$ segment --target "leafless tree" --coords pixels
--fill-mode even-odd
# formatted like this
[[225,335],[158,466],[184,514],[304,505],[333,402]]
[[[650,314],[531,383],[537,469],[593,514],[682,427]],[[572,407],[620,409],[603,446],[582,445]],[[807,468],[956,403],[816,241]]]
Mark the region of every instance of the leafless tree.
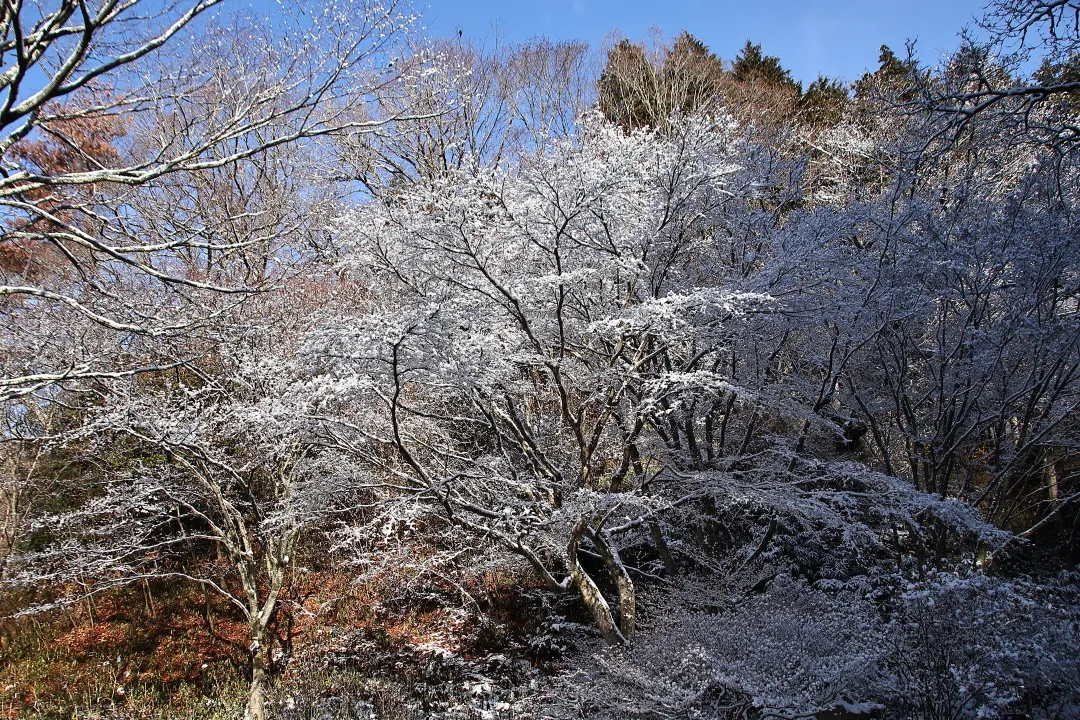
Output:
[[[976,25],[981,34],[967,34],[963,45],[942,75],[922,77],[920,100],[909,104],[927,108],[946,117],[948,125],[941,131],[956,139],[979,117],[994,114],[999,129],[1062,151],[1072,146],[1080,136],[1076,99],[1080,94],[1080,22],[1080,6],[1073,0],[994,0]],[[1039,67],[1033,74],[1025,68],[1037,62]]]
[[[135,1],[65,2],[54,8],[5,4],[2,20],[4,105],[0,117],[2,233],[0,237],[3,365],[0,398],[12,400],[76,380],[122,376],[162,365],[134,348],[141,338],[164,337],[190,325],[206,312],[202,299],[216,293],[247,293],[265,281],[261,274],[212,278],[183,270],[179,259],[200,255],[207,261],[265,243],[254,226],[255,237],[213,237],[204,226],[185,225],[181,213],[167,229],[139,215],[138,196],[165,185],[191,183],[284,146],[341,131],[363,132],[380,124],[365,112],[370,93],[393,78],[391,57],[413,17],[404,6],[356,1],[299,8],[273,21],[237,16],[207,17],[216,0],[163,6],[153,13]],[[227,223],[258,223],[248,207],[225,208]]]
[[340,140],[338,146],[348,172],[343,178],[359,182],[365,194],[378,197],[412,182],[430,180],[463,170],[474,174],[498,166],[504,166],[541,143],[573,133],[579,115],[589,106],[590,82],[586,67],[588,49],[584,44],[534,39],[522,44],[485,44],[469,39],[416,40],[408,56],[402,59],[399,76],[376,93],[373,115],[386,123],[372,132],[358,132]]
[[[247,621],[251,677],[246,714],[254,720],[266,718],[265,694],[275,656],[272,628],[283,589],[294,570],[305,532],[332,529],[332,521],[371,496],[375,485],[329,445],[313,419],[316,412],[295,354],[309,320],[328,299],[309,282],[302,287],[255,299],[219,319],[225,326],[203,356],[168,374],[131,376],[102,385],[77,426],[66,433],[76,459],[83,459],[77,491],[48,511],[33,507],[36,527],[48,528],[52,539],[31,552],[24,548],[10,560],[9,586],[60,588],[61,604],[139,582],[179,581],[196,584],[223,599]],[[22,455],[7,461],[18,475],[15,491],[49,493],[51,484],[34,463],[56,463],[57,454],[35,452],[41,445],[26,443]],[[127,455],[132,461],[119,467],[102,460],[115,452]],[[32,497],[12,506],[27,514]],[[187,340],[192,345],[206,344],[196,335]],[[26,608],[26,612],[49,610],[47,605]],[[74,590],[68,582],[75,576],[81,583]]]

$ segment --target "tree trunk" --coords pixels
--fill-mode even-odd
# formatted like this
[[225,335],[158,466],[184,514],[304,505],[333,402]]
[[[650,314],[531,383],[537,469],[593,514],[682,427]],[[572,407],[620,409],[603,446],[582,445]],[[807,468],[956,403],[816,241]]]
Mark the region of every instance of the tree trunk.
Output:
[[582,569],[578,560],[578,550],[581,539],[588,528],[590,517],[584,517],[577,523],[572,534],[568,549],[568,561],[572,584],[583,600],[603,638],[608,645],[617,645],[625,643],[626,639],[616,625],[610,607],[592,578]]
[[263,643],[264,627],[253,625],[251,631],[252,639],[252,674],[247,707],[245,714],[245,720],[266,720],[265,707],[265,696],[268,668],[268,649]]
[[13,553],[17,530],[16,526],[18,518],[18,489],[14,486],[0,486],[0,578],[4,578],[8,560]]
[[667,576],[673,578],[678,575],[678,568],[673,559],[659,523],[655,520],[650,520],[648,524],[653,542],[663,563]]
[[625,642],[630,642],[636,633],[636,594],[633,582],[615,547],[603,532],[596,532],[593,537],[593,541],[601,555],[616,586],[619,599],[619,628]]

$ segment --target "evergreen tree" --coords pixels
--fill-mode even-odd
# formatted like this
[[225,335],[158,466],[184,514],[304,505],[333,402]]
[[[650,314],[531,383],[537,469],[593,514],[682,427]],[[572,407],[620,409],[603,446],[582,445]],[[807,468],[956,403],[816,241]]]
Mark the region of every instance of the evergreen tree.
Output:
[[801,94],[801,84],[792,79],[789,71],[783,68],[778,57],[763,54],[762,46],[748,40],[732,66],[731,75],[734,80],[741,83],[754,82],[761,82],[792,90],[797,94]]
[[598,80],[598,103],[601,114],[627,129],[655,125],[655,114],[651,111],[649,99],[656,96],[657,77],[655,69],[647,57],[643,45],[623,39],[609,50],[607,62]]
[[644,46],[624,39],[609,50],[607,62],[598,82],[599,108],[606,117],[627,129],[646,127],[663,128],[673,114],[689,114],[715,103],[724,74],[721,62],[699,39],[684,31],[672,44],[650,58]]
[[819,76],[809,87],[799,100],[798,105],[798,118],[801,123],[816,127],[832,126],[837,124],[841,118],[849,99],[847,87],[840,81],[823,76]]
[[664,57],[663,76],[671,92],[672,99],[676,101],[676,108],[683,114],[689,114],[714,102],[720,91],[724,73],[721,61],[711,52],[707,46],[688,32],[682,31]]
[[[1040,86],[1048,88],[1055,88],[1064,87],[1070,84],[1080,83],[1080,53],[1072,53],[1066,60],[1054,61],[1049,58],[1045,58],[1038,69],[1033,75],[1033,80]],[[1047,94],[1054,95],[1053,101],[1058,109],[1072,113],[1080,110],[1080,91],[1073,91]]]
[[913,59],[901,60],[888,45],[881,45],[879,53],[879,68],[875,71],[866,73],[854,84],[854,93],[856,101],[863,103],[875,97],[888,96],[904,101],[914,100],[918,65]]

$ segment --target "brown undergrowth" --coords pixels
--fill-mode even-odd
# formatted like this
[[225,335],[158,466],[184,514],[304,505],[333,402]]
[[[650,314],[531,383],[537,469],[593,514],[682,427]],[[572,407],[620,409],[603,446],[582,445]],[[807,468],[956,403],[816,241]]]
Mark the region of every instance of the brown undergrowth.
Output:
[[[18,615],[19,610],[42,599],[9,595],[0,601],[0,717],[17,718],[126,717],[207,718],[232,717],[243,702],[248,672],[247,629],[239,609],[195,584],[159,580],[102,592],[79,602],[34,615]],[[378,695],[369,683],[339,688],[341,674],[329,673],[319,685],[314,668],[348,668],[351,675],[386,682],[417,680],[434,657],[459,657],[466,662],[507,651],[527,656],[526,637],[537,629],[545,614],[528,578],[516,571],[479,572],[458,578],[401,568],[358,578],[352,570],[294,570],[273,623],[272,669],[282,686],[323,695],[345,692]]]

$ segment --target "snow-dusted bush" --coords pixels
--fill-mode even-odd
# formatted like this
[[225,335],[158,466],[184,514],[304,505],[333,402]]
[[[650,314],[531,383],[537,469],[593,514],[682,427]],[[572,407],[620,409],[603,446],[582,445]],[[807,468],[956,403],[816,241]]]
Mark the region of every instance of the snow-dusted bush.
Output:
[[[796,716],[876,697],[878,688],[887,683],[883,668],[889,651],[886,626],[878,620],[873,606],[855,593],[828,595],[786,575],[773,577],[764,593],[747,595],[735,593],[713,598],[712,612],[675,603],[657,610],[657,622],[630,649],[596,654],[587,665],[569,674],[563,681],[571,706],[587,707],[590,717],[618,718],[721,717],[748,706],[773,714]],[[711,594],[707,584],[697,584],[682,591],[683,602],[697,603]]]
[[1049,584],[995,579],[981,574],[934,572],[912,583],[897,575],[862,578],[823,591],[788,575],[765,573],[764,580],[749,591],[699,580],[669,594],[645,615],[653,618],[631,648],[594,651],[558,678],[552,690],[531,699],[533,717],[578,717],[580,713],[599,718],[742,717],[750,711],[777,718],[809,717],[830,710],[889,717],[966,719],[1004,717],[1017,713],[1040,718],[1080,717],[1080,645],[1077,577],[1067,574]]
[[999,580],[979,574],[963,576],[942,571],[912,584],[904,592],[893,627],[896,647],[893,663],[897,675],[899,707],[908,718],[993,718],[1021,712],[1039,718],[1080,718],[1080,591],[1075,574],[1064,574],[1054,582],[1041,584],[1025,580]]

